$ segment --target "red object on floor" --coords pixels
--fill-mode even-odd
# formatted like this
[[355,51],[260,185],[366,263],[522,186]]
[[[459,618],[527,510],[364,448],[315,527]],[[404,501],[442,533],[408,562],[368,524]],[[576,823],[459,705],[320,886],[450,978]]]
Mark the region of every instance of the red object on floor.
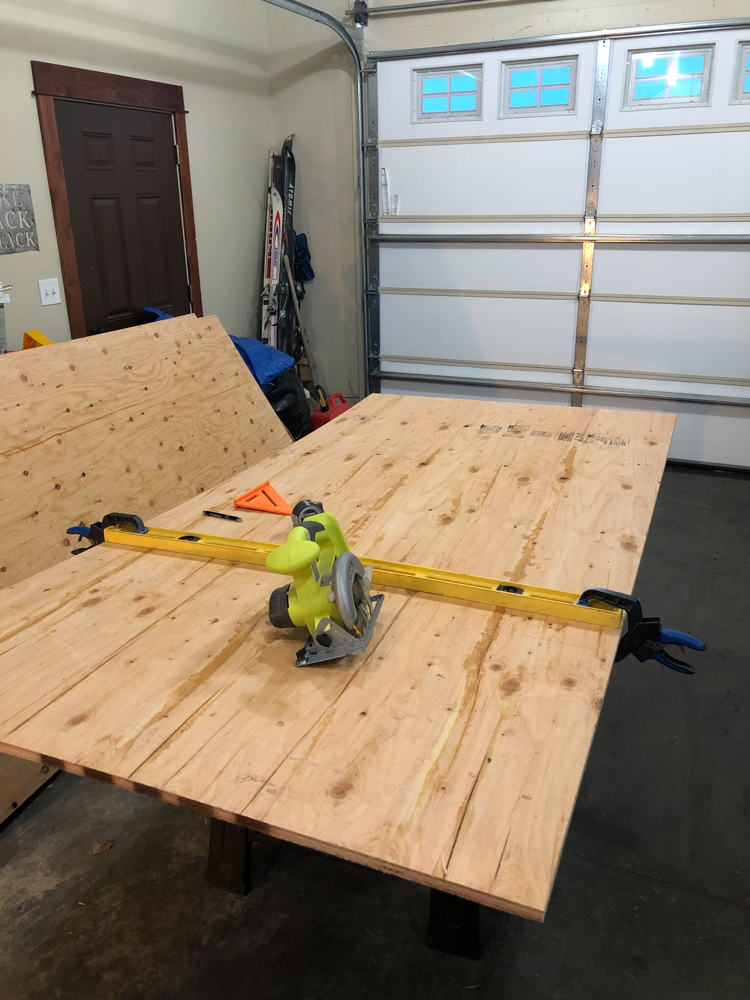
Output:
[[314,429],[321,427],[340,414],[351,408],[344,396],[340,393],[334,393],[327,397],[325,410],[322,408],[322,404],[318,404],[312,416],[312,421]]

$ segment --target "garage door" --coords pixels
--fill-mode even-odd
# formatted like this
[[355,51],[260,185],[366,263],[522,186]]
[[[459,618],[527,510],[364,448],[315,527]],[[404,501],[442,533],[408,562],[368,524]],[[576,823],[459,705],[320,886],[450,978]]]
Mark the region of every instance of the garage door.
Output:
[[379,328],[372,333],[373,360],[382,391],[434,393],[678,412],[672,458],[750,467],[750,59],[750,29],[697,31],[501,47],[492,51],[377,60],[379,226],[373,270],[379,284]]

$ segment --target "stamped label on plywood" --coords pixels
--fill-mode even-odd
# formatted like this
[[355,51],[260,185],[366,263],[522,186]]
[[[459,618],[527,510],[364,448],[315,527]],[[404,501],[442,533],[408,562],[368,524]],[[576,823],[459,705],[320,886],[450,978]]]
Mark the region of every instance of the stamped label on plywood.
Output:
[[[562,430],[558,431],[556,435],[551,431],[540,429],[532,429],[528,425],[516,424],[510,424],[505,430],[503,437],[520,438],[530,437],[545,438],[567,443],[580,443],[587,444],[596,443],[608,446],[616,446],[623,447],[629,445],[631,440],[629,436],[609,436],[611,435]],[[498,434],[503,430],[503,426],[481,424],[478,433],[482,435]]]

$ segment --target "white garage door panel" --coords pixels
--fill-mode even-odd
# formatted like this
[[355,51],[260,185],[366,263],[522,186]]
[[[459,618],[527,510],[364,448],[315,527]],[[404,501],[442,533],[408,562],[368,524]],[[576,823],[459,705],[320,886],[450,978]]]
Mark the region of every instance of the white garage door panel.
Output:
[[597,247],[594,262],[593,286],[596,294],[622,294],[674,296],[746,298],[750,304],[750,250],[743,248],[708,247],[700,249],[663,247],[652,250],[637,246],[614,247],[605,245]]
[[621,213],[642,215],[657,214],[750,213],[750,177],[747,172],[750,159],[750,131],[709,134],[642,136],[604,139],[598,211],[604,215]]
[[382,372],[391,372],[403,375],[412,375],[429,376],[437,381],[444,379],[458,378],[479,384],[483,382],[515,382],[522,383],[531,381],[544,384],[566,386],[570,384],[568,372],[544,371],[510,368],[500,363],[493,366],[485,362],[472,365],[465,363],[460,365],[416,363],[399,360],[390,361],[388,355],[382,355]]
[[750,309],[746,307],[621,303],[592,301],[586,368],[652,372],[731,378],[750,378]]
[[398,214],[410,216],[423,215],[554,215],[583,213],[588,141],[579,139],[542,142],[514,142],[473,145],[399,147],[380,149],[380,162],[387,172],[390,194],[399,196]]
[[681,376],[685,380],[654,377],[650,378],[639,378],[628,375],[614,376],[595,374],[599,369],[587,369],[586,387],[591,387],[623,390],[627,393],[640,392],[655,394],[659,393],[678,396],[732,397],[742,401],[750,398],[750,380],[735,379],[731,384],[712,382],[707,375],[687,380],[687,376]]
[[677,420],[669,454],[671,459],[720,465],[750,467],[750,410],[733,407],[708,406],[649,400],[609,399],[605,397],[584,396],[584,406],[602,408],[660,411],[677,414]]
[[[678,402],[658,396],[750,399],[750,245],[594,243],[589,306],[577,296],[589,273],[582,271],[582,244],[440,244],[440,236],[567,234],[747,237],[750,232],[750,101],[734,102],[740,82],[738,52],[750,39],[750,19],[747,29],[653,33],[598,42],[575,42],[382,62],[378,66],[378,163],[386,169],[390,196],[398,195],[398,214],[379,218],[381,235],[435,237],[434,243],[379,246],[381,382],[384,391],[575,404],[680,413],[670,456],[693,461],[750,467],[750,407]],[[574,113],[547,113],[543,77],[535,77],[539,91],[520,114],[503,117],[499,101],[503,62],[565,59],[578,56],[577,101]],[[670,58],[663,95],[626,110],[629,52],[681,52],[694,47],[710,48],[707,103],[683,104],[676,83],[686,66]],[[412,122],[414,70],[429,69],[439,76],[450,67],[482,67],[481,119],[450,118]],[[575,369],[583,370],[583,388],[644,394],[644,398],[576,394],[573,371],[576,321],[583,335]],[[605,109],[592,108],[597,55],[610,45]],[[496,387],[492,381],[566,386],[571,394]],[[589,171],[589,133],[598,135],[604,118],[599,178],[594,158]],[[589,179],[594,193],[584,231],[585,195]],[[476,382],[476,388],[452,384],[451,377]],[[512,85],[531,94],[530,78]],[[411,382],[417,376],[439,380],[434,383]]]
[[539,364],[568,367],[572,366],[576,307],[575,301],[539,300],[535,299],[457,298],[421,295],[386,295],[381,295],[381,351],[383,355],[433,358],[477,362],[502,362],[512,364]]
[[[404,61],[379,62],[378,67],[378,137],[381,142],[463,136],[472,137],[537,132],[541,129],[535,118],[499,118],[499,82],[501,61],[530,60],[550,57],[548,47],[541,46],[537,48],[509,49],[501,53],[471,54]],[[414,69],[481,65],[483,74],[483,115],[481,120],[413,123],[411,119],[412,73]],[[552,132],[588,130],[592,100],[596,43],[555,46],[554,55],[562,59],[577,54],[579,61],[577,114],[547,117],[545,131]]]
[[454,216],[430,217],[433,221],[425,221],[424,217],[380,217],[380,232],[385,234],[412,235],[418,234],[433,235],[444,235],[541,234],[559,234],[582,233],[583,229],[582,217],[570,215],[555,220],[542,216],[521,221],[508,221],[508,217],[496,218],[491,221],[467,221],[468,217],[460,217],[458,222]]
[[449,397],[459,399],[490,400],[555,405],[561,405],[561,393],[535,392],[494,387],[474,386],[459,386],[431,385],[424,383],[410,383],[406,381],[391,381],[384,379],[381,383],[381,392],[391,394]]
[[[728,97],[732,91],[738,42],[750,39],[750,31],[716,31],[684,33],[680,35],[636,37],[613,41],[611,54],[609,92],[605,125],[605,129],[622,129],[706,125],[728,122],[747,122],[746,107],[729,104]],[[635,51],[684,48],[707,45],[714,47],[714,59],[711,103],[705,106],[691,106],[656,108],[641,107],[636,111],[623,109],[623,102],[628,52]]]
[[580,271],[581,250],[576,247],[558,247],[524,248],[515,246],[482,248],[433,246],[415,248],[384,246],[380,252],[380,285],[388,287],[411,288],[467,289],[554,292],[576,294]]

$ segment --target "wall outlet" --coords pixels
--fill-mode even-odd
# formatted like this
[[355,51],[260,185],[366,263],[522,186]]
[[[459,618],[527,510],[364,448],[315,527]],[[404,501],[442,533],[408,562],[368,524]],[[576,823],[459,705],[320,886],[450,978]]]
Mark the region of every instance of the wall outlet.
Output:
[[42,306],[47,306],[61,303],[61,299],[58,280],[57,278],[52,278],[48,279],[39,279],[39,285],[41,301]]

